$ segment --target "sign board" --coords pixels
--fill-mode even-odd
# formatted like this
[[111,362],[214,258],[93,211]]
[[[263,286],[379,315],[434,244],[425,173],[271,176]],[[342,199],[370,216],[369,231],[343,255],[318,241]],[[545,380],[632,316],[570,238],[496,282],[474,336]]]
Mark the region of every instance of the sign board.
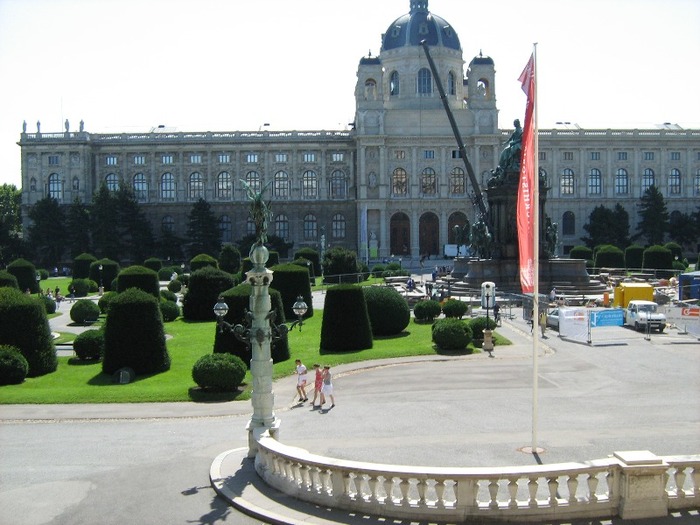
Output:
[[623,318],[623,310],[618,308],[618,309],[603,310],[590,312],[590,327],[618,326],[622,326],[624,321]]

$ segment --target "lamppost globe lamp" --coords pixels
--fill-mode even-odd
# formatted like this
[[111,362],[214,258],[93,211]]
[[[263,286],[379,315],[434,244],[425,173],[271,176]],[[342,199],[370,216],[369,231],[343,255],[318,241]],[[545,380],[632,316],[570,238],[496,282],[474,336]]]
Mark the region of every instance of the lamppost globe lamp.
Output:
[[219,297],[217,302],[214,306],[213,310],[218,320],[221,322],[228,312],[229,308],[227,304],[224,300],[223,297]]

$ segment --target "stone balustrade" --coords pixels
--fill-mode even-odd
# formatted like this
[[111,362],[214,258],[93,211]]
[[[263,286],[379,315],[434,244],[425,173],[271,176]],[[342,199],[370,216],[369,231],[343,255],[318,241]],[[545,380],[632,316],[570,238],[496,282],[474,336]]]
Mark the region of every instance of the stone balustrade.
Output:
[[386,465],[343,460],[314,455],[302,449],[285,445],[264,434],[260,439],[255,464],[257,473],[271,486],[289,495],[311,503],[389,518],[424,520],[506,519],[514,521],[530,521],[612,517],[637,518],[664,516],[673,511],[700,507],[700,455],[659,457],[645,451],[617,453],[610,458],[586,462],[514,467],[453,468]]

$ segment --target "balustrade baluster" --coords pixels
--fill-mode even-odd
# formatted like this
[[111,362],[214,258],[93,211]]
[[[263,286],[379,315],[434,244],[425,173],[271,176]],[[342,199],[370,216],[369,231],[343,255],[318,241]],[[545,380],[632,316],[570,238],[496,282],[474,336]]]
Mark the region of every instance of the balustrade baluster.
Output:
[[446,507],[445,496],[445,485],[446,479],[436,479],[435,482],[436,501],[436,505],[443,508]]
[[343,481],[341,477],[343,475],[341,472],[328,469],[322,470],[321,476],[323,480],[323,491],[327,494],[336,498],[339,498],[347,494],[342,492],[343,488]]
[[576,494],[579,482],[577,474],[568,474],[567,485],[569,492],[569,499],[568,497],[569,504],[574,504],[578,502]]
[[598,497],[596,494],[596,492],[599,481],[595,474],[589,474],[587,482],[589,490],[589,502],[594,503],[598,501]]
[[690,467],[692,468],[692,474],[693,484],[694,486],[693,493],[696,498],[700,497],[700,469],[694,467]]
[[383,489],[386,495],[384,502],[386,504],[394,504],[395,502],[393,496],[393,485],[394,479],[391,477],[383,476],[382,479],[383,479],[382,483]]
[[676,485],[676,496],[679,498],[685,498],[686,494],[683,487],[685,483],[686,475],[684,467],[679,467],[675,469],[674,476],[674,481]]
[[538,488],[538,477],[530,477],[528,482],[529,500],[528,505],[532,508],[536,508],[538,505],[536,497]]
[[556,507],[558,504],[557,494],[558,488],[558,479],[555,475],[547,478],[547,481],[550,495],[549,502],[552,507]]
[[426,496],[427,489],[428,487],[427,483],[427,479],[417,478],[416,488],[418,493],[418,505],[422,507],[427,505]]
[[514,509],[518,507],[517,499],[518,483],[517,485],[518,477],[512,477],[508,479],[508,491],[510,497],[508,505],[509,508]]
[[312,468],[308,465],[303,464],[305,465],[301,465],[300,474],[300,486],[308,492],[312,486],[311,476],[310,472]]
[[380,502],[377,491],[379,484],[379,480],[377,475],[369,475],[367,482],[369,489],[369,494],[368,494],[370,502]]
[[492,479],[488,485],[488,489],[490,497],[489,506],[492,509],[498,509],[498,499],[497,501],[499,485],[498,479]]
[[401,501],[400,499],[401,504],[406,506],[410,505],[408,494],[410,484],[408,478],[401,478],[399,484],[401,495]]

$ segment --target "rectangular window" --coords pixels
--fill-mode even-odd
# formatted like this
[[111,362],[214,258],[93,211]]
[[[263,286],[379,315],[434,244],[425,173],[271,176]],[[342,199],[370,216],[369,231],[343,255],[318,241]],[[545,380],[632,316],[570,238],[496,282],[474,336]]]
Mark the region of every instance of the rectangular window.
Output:
[[143,155],[135,155],[133,159],[135,165],[145,165],[145,156]]
[[670,160],[674,161],[678,161],[681,160],[681,156],[680,152],[670,152]]
[[274,159],[275,157],[275,162],[280,163],[286,163],[288,158],[288,155],[285,153],[276,153]]
[[220,153],[218,156],[218,162],[221,164],[225,164],[230,163],[230,154],[228,153]]
[[51,165],[59,165],[59,156],[57,155],[50,155],[48,158],[48,164]]
[[591,152],[591,160],[596,161],[600,160],[600,152],[594,151],[595,152]]
[[622,161],[626,161],[627,159],[627,152],[618,152],[618,160]]
[[451,154],[451,158],[453,159],[457,159],[461,158],[460,150],[452,150]]
[[111,166],[116,166],[117,164],[117,156],[115,155],[108,155],[106,158],[106,165]]
[[306,152],[304,153],[303,154],[303,162],[308,163],[312,163],[316,161],[316,157],[315,153],[310,152]]
[[200,154],[190,154],[190,163],[193,164],[201,164],[202,162],[202,155]]
[[435,157],[435,151],[433,150],[424,150],[424,159],[434,159]]
[[563,152],[563,159],[565,160],[572,161],[573,159],[573,152]]
[[645,151],[643,157],[645,161],[653,161],[654,159],[654,152]]
[[399,160],[405,159],[405,151],[403,150],[396,150],[395,153],[395,157],[398,161]]
[[256,153],[249,153],[247,154],[246,155],[246,163],[257,163],[258,161],[258,154]]
[[344,160],[344,153],[338,152],[332,154],[332,162],[343,162]]
[[161,160],[162,164],[167,164],[165,165],[172,164],[173,164],[173,155],[169,154],[164,154],[163,156],[162,154]]
[[542,161],[546,161],[546,152],[540,151],[538,155],[539,155],[539,160]]

